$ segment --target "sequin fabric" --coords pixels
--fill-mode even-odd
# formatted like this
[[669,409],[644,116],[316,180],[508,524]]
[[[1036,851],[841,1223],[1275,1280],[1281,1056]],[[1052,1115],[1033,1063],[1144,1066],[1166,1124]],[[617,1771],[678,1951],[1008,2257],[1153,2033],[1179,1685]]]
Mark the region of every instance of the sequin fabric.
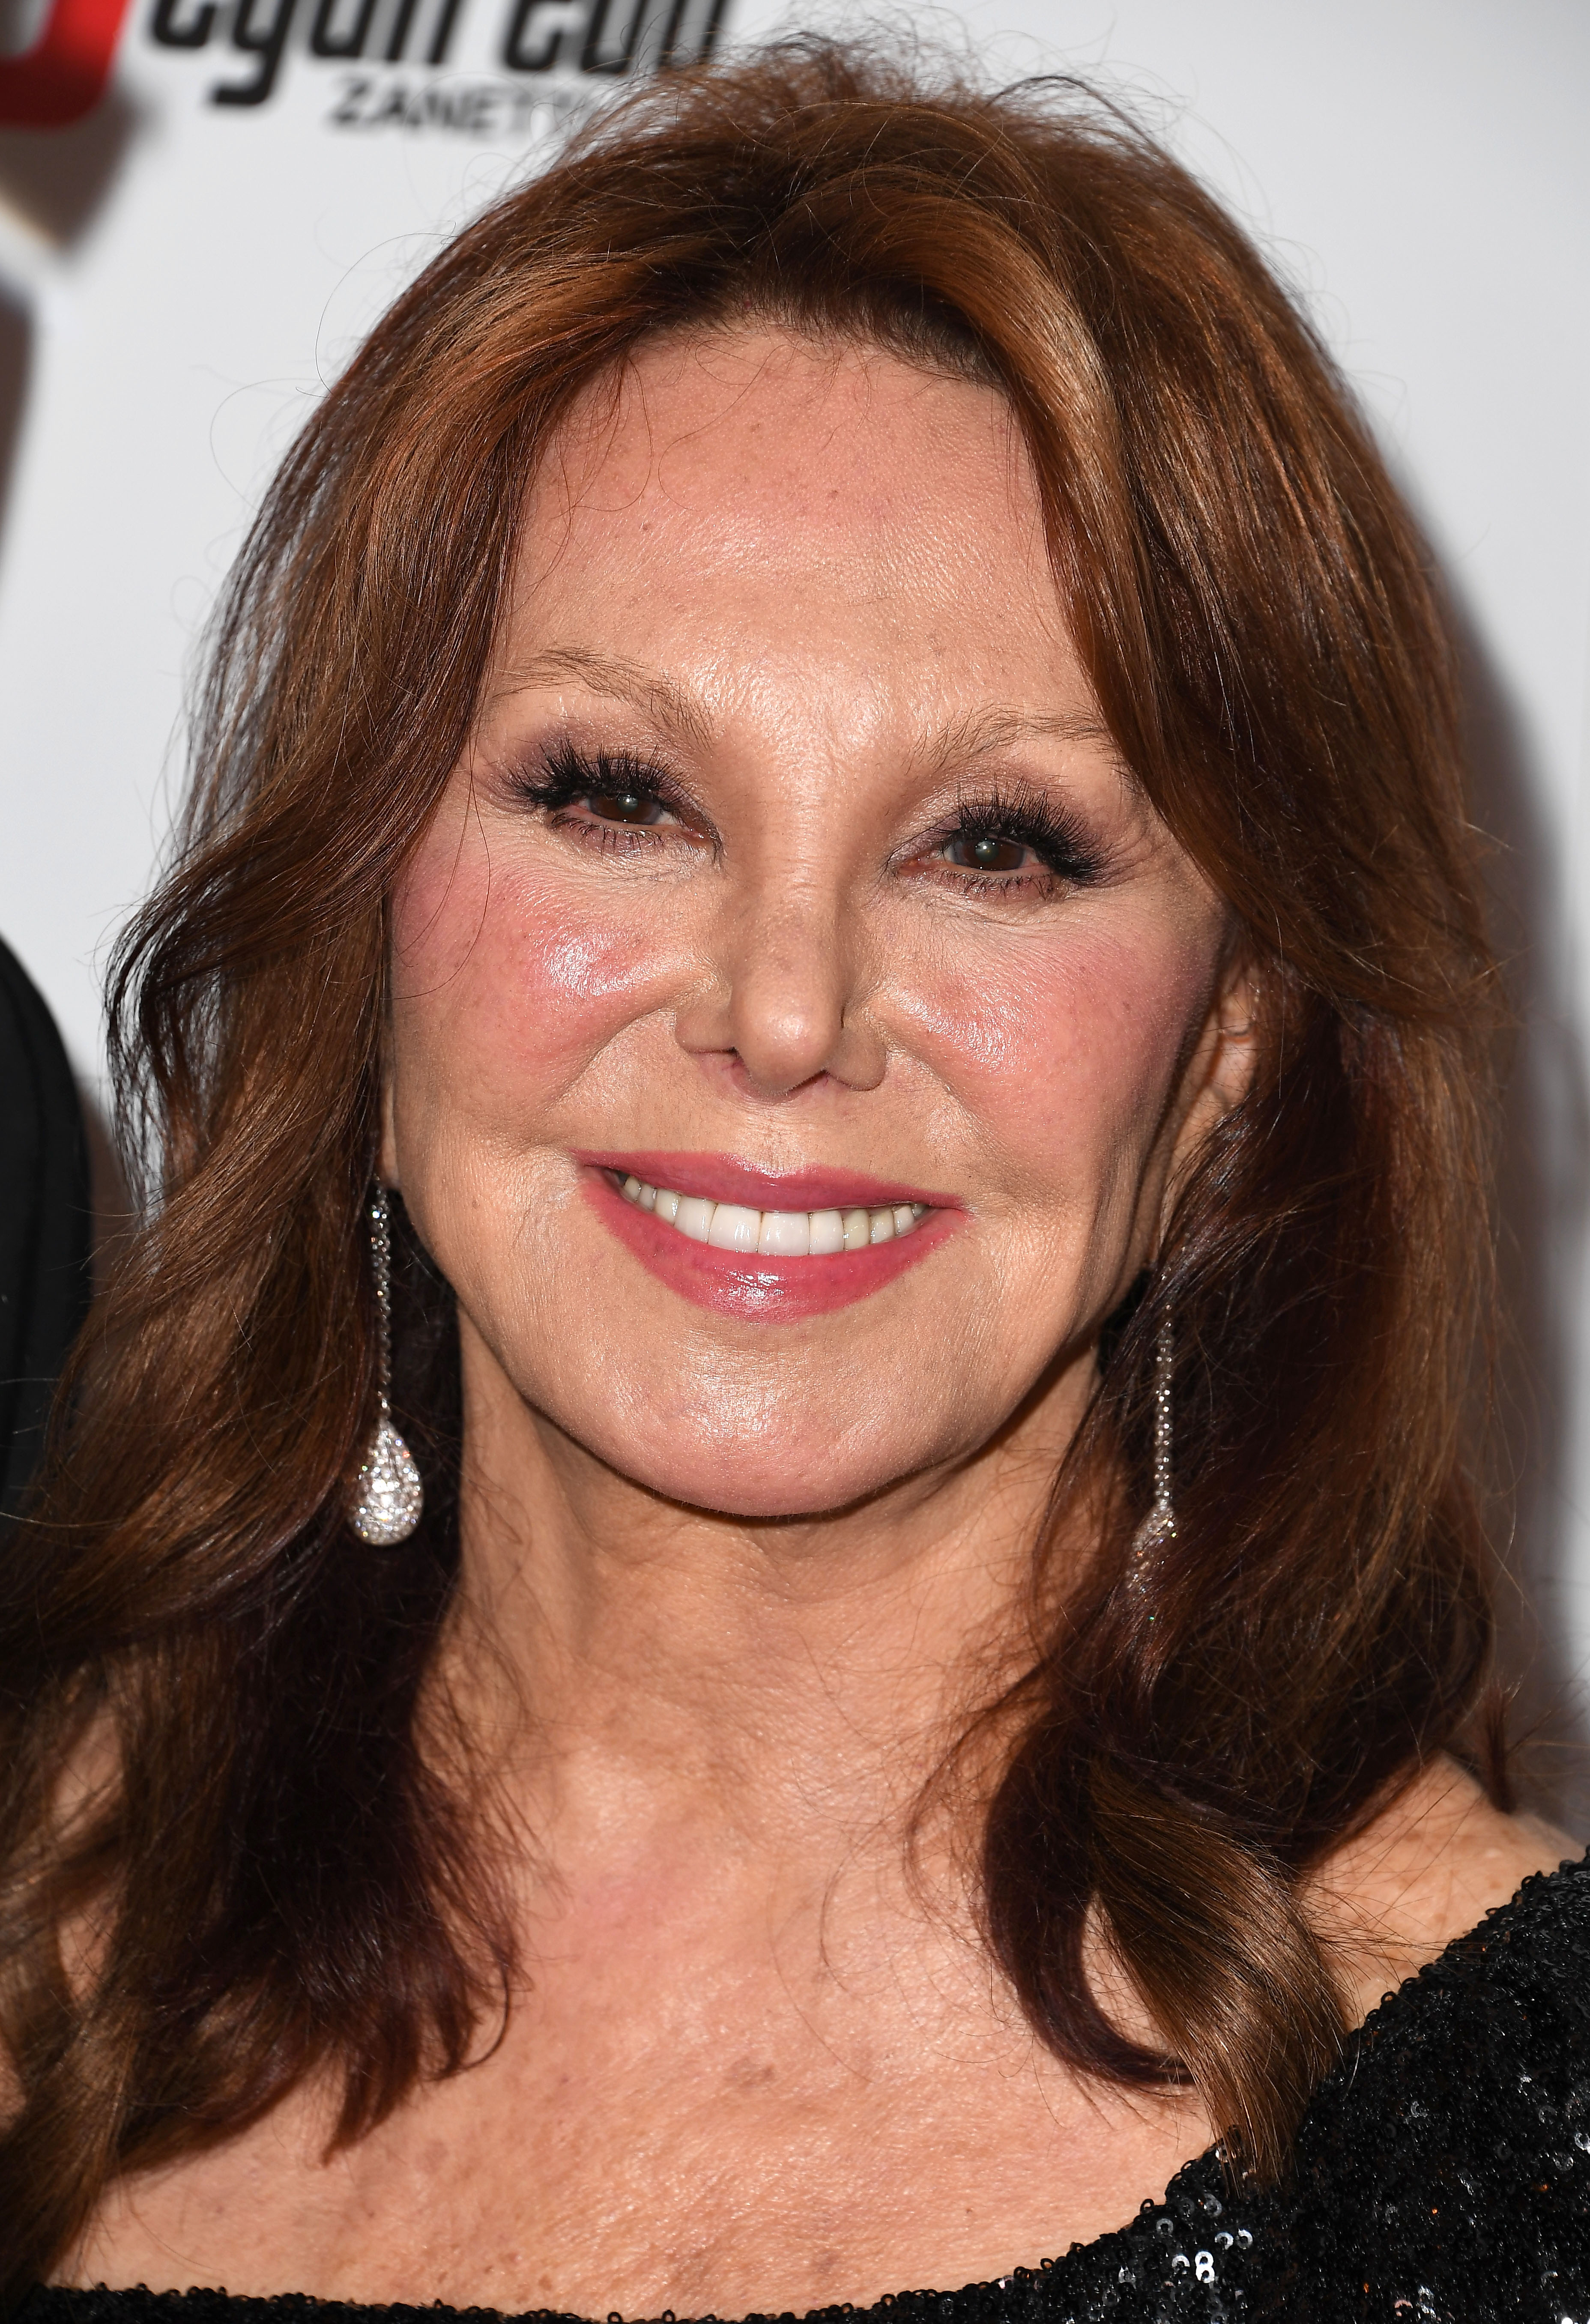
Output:
[[[1590,2324],[1590,1858],[1539,1877],[1381,2005],[1352,2038],[1340,2066],[1317,2091],[1296,2141],[1295,2168],[1284,2188],[1256,2195],[1233,2194],[1213,2153],[1196,2159],[1126,2227],[1031,2270],[954,2292],[903,2292],[864,2310],[845,2305],[814,2311],[806,2324]],[[36,2290],[21,2310],[23,2324],[501,2324],[495,2311],[425,2306],[361,2307],[286,2294],[265,2301],[217,2291]],[[577,2324],[540,2310],[522,2324]],[[745,2324],[798,2324],[788,2317],[745,2319]]]

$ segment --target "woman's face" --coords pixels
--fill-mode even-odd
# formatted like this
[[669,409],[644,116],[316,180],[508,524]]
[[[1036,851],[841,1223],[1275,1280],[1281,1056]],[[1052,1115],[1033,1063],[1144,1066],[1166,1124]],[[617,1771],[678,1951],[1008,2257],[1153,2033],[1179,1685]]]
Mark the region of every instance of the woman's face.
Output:
[[996,392],[920,374],[890,357],[751,331],[660,341],[568,425],[529,502],[514,596],[478,729],[395,897],[387,1171],[458,1298],[470,1396],[512,1388],[530,1414],[626,1477],[685,1503],[748,1516],[817,1512],[965,1461],[1016,1414],[1063,1443],[1085,1394],[1095,1329],[1151,1253],[1167,1171],[1241,1070],[1222,907],[1118,763],[1067,634],[1022,441]]

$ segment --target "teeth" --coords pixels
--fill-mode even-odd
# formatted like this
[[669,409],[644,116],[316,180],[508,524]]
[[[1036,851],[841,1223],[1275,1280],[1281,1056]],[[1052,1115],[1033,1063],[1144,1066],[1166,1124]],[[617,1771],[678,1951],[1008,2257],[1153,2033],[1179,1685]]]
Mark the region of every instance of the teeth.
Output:
[[767,1212],[758,1214],[759,1229],[756,1249],[763,1255],[786,1257],[807,1257],[812,1249],[813,1215],[806,1213]]
[[707,1241],[716,1204],[704,1198],[679,1197],[672,1222],[679,1232],[689,1238],[704,1243]]
[[757,1210],[728,1203],[720,1204],[652,1186],[632,1174],[624,1177],[618,1188],[625,1201],[667,1222],[689,1239],[726,1251],[784,1258],[827,1256],[863,1249],[913,1232],[929,1206],[920,1204],[802,1213]]
[[748,1253],[756,1252],[762,1223],[762,1213],[758,1211],[726,1204],[717,1204],[713,1210],[707,1238],[711,1246],[722,1250]]

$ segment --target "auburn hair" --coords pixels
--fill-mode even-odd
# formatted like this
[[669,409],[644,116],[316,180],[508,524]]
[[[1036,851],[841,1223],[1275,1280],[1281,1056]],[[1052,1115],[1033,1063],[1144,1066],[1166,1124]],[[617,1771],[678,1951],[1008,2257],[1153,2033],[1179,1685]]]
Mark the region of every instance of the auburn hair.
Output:
[[[1343,2005],[1302,1902],[1304,1876],[1437,1751],[1477,1749],[1491,1632],[1467,1411],[1489,1294],[1489,1055],[1493,990],[1463,798],[1452,655],[1424,550],[1351,398],[1303,316],[1217,203],[1128,117],[1068,81],[997,92],[850,45],[800,41],[649,84],[461,234],[402,296],[308,420],[253,526],[219,615],[197,721],[194,780],[174,866],[121,943],[110,992],[113,1053],[130,1138],[151,1160],[147,1201],[63,1389],[51,1471],[0,1567],[0,2027],[14,2085],[0,2158],[3,2282],[14,2301],[69,2247],[113,2177],[225,2138],[313,2073],[331,2076],[348,2141],[490,2036],[513,1964],[476,1794],[425,1706],[458,1571],[459,1390],[451,1298],[398,1213],[394,1405],[430,1485],[421,1529],[390,1554],[356,1548],[344,1512],[377,1389],[363,1208],[376,1141],[389,893],[471,731],[532,471],[572,403],[654,333],[756,319],[996,383],[1031,447],[1062,599],[1111,733],[1151,804],[1228,903],[1262,993],[1255,1078],[1186,1176],[1153,1276],[1112,1323],[1091,1413],[1058,1481],[1056,1508],[1089,1508],[1097,1548],[1068,1567],[1020,1685],[980,1846],[986,1941],[1043,2043],[1081,2071],[1124,2082],[1191,2080],[1242,2169],[1279,2173],[1308,2092],[1339,2052]],[[1176,1533],[1133,1578],[1125,1545],[1147,1499],[1154,1353],[1163,1317],[1175,1318]],[[1149,2006],[1159,2045],[1127,2040],[1088,1986],[1088,1929],[1101,1931]]]

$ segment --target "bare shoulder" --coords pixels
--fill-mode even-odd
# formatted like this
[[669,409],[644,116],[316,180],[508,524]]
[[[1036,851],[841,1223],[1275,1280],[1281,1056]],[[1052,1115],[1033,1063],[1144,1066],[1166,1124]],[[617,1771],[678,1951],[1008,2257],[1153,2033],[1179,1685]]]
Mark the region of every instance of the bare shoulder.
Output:
[[1312,1913],[1363,2016],[1389,1986],[1401,1981],[1513,1896],[1525,1879],[1583,1854],[1584,1843],[1530,1815],[1509,1814],[1493,1806],[1476,1782],[1454,1762],[1444,1758],[1425,1771],[1391,1807],[1328,1860],[1312,1886]]

